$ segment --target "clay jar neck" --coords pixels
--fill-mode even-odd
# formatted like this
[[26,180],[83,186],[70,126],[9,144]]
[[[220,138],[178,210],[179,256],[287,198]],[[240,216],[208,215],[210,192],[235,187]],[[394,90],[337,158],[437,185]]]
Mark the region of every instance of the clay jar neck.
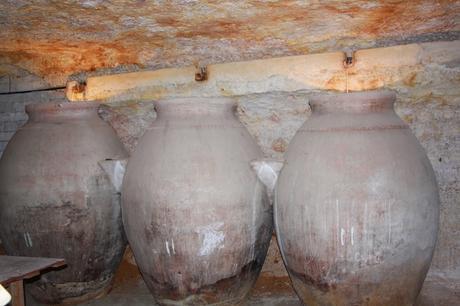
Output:
[[228,120],[232,120],[236,119],[235,115],[236,105],[236,101],[230,98],[224,97],[201,97],[197,98],[193,97],[194,98],[173,98],[163,99],[155,102],[155,109],[157,112],[158,120],[172,120],[176,119],[185,120],[207,120],[207,121],[215,119]]
[[61,103],[45,103],[26,105],[26,113],[28,114],[30,122],[55,122],[71,120],[84,120],[99,119],[97,112],[99,105],[97,102],[76,102],[74,103],[65,102]]
[[393,107],[396,97],[394,93],[389,91],[381,90],[379,91],[357,92],[350,93],[328,94],[315,95],[311,97],[309,103],[311,107],[313,115],[330,114],[338,113],[343,114],[361,114],[372,113],[393,112]]
[[312,109],[312,115],[300,130],[309,131],[335,132],[342,131],[366,131],[406,129],[407,125],[398,117],[393,108],[395,100],[395,94],[389,91],[370,91],[366,92],[344,93],[337,94],[313,96],[310,100],[310,105]]

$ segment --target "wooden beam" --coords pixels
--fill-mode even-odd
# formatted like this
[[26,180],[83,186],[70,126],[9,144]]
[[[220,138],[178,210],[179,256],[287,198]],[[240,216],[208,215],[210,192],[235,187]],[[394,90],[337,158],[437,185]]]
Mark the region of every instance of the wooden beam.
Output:
[[452,41],[407,45],[355,51],[353,63],[347,70],[343,64],[344,56],[342,52],[296,56],[211,65],[207,66],[207,81],[195,82],[196,67],[175,68],[91,77],[86,80],[86,86],[82,86],[75,82],[69,82],[67,86],[67,98],[72,101],[102,101],[122,99],[150,100],[171,96],[225,96],[242,95],[275,91],[326,90],[345,91],[347,88],[352,91],[367,90],[390,86],[399,82],[407,82],[426,65],[432,63],[438,64],[454,60],[460,60],[460,41]]

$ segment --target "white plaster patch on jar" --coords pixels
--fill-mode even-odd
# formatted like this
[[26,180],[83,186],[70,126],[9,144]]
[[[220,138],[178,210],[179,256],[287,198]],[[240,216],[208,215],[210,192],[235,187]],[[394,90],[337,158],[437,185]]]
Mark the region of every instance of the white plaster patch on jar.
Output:
[[198,228],[198,232],[202,237],[202,244],[198,254],[201,256],[206,256],[211,254],[214,250],[224,248],[223,242],[225,238],[225,234],[219,230],[224,224],[223,222],[216,222],[202,227]]
[[385,183],[388,179],[386,174],[382,171],[377,171],[376,173],[369,178],[368,185],[368,189],[373,195],[377,195],[382,193],[382,192],[385,187]]

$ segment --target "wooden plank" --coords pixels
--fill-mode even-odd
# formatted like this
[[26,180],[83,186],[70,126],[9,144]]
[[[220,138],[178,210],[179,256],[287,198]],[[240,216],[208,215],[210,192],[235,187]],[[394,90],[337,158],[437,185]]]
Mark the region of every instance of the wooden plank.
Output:
[[49,258],[31,257],[5,256],[0,256],[0,284],[5,286],[11,283],[16,281],[33,277],[41,273],[39,271],[49,268],[55,268],[60,267],[65,265],[64,259]]
[[24,293],[23,280],[18,280],[13,282],[9,284],[10,289],[11,297],[12,295],[11,304],[13,306],[23,306],[25,305],[24,298]]
[[369,90],[389,86],[409,80],[426,65],[455,61],[460,59],[460,41],[452,41],[404,45],[384,48],[359,50],[354,53],[354,64],[346,69],[343,65],[344,53],[340,52],[295,56],[211,65],[207,66],[208,80],[201,82],[195,82],[195,67],[165,69],[89,77],[86,81],[86,86],[81,86],[75,82],[68,82],[66,92],[67,98],[72,101],[85,101],[140,100],[149,101],[165,97],[188,96],[235,96],[276,91],[327,90],[344,91],[348,89],[352,91]]

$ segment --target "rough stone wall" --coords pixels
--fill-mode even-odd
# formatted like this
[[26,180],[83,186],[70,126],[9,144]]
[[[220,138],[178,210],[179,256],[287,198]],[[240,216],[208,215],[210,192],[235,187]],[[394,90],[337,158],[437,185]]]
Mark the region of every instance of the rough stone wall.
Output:
[[[26,122],[28,117],[25,111],[25,105],[32,103],[55,102],[59,102],[66,101],[65,95],[63,90],[56,90],[52,91],[46,91],[25,93],[9,94],[0,94],[0,157],[8,142],[18,128]],[[0,93],[17,92],[45,88],[49,86],[43,79],[16,67],[8,65],[0,65]],[[30,156],[33,157],[33,151]]]

